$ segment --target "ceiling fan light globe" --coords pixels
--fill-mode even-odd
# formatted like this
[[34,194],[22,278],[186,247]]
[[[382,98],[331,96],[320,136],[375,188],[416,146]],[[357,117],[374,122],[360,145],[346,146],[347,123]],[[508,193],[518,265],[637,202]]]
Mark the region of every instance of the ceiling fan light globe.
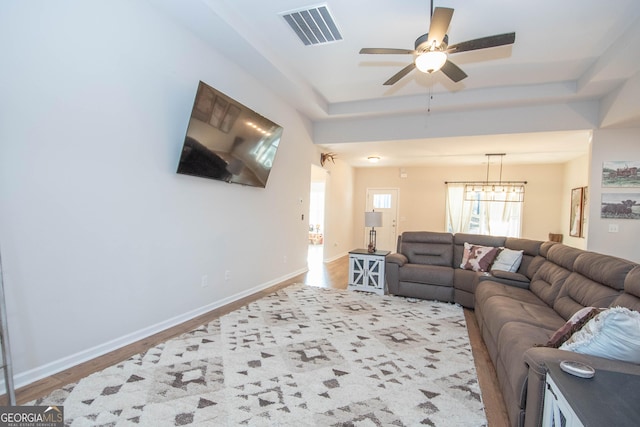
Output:
[[440,70],[447,60],[447,56],[445,52],[439,51],[430,51],[419,54],[415,60],[415,64],[419,71],[426,73],[432,73],[436,71]]

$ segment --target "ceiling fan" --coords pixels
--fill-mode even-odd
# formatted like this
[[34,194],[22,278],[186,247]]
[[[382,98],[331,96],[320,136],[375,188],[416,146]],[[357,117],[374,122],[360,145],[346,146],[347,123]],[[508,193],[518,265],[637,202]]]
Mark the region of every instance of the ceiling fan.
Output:
[[448,55],[463,52],[513,44],[515,40],[515,32],[493,35],[463,42],[449,46],[447,31],[455,9],[438,7],[433,8],[433,0],[431,0],[431,20],[428,33],[422,35],[415,40],[415,50],[387,48],[364,48],[360,50],[360,54],[411,54],[415,55],[414,61],[387,80],[383,85],[393,85],[415,68],[426,73],[432,73],[440,70],[454,82],[458,82],[467,77],[466,73],[448,59]]

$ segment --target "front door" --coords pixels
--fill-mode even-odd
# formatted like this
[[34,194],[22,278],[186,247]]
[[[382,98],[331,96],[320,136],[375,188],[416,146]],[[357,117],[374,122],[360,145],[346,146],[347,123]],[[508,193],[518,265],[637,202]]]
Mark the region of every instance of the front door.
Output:
[[[367,189],[366,204],[366,211],[371,211],[382,212],[382,227],[375,227],[377,240],[376,247],[379,250],[388,250],[395,253],[397,242],[397,219],[398,199],[399,189],[386,189]],[[364,247],[366,248],[369,242],[369,227],[365,227],[364,236]]]

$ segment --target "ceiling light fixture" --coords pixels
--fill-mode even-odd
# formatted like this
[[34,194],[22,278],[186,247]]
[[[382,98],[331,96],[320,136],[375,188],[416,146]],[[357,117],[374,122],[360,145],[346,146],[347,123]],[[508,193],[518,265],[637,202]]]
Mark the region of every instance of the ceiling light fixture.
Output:
[[371,156],[367,157],[368,161],[372,163],[377,163],[380,159],[380,157],[378,156]]
[[[503,157],[507,154],[503,153],[487,154],[487,165],[486,180],[483,182],[470,182],[465,184],[465,201],[486,201],[490,202],[494,201],[509,202],[523,202],[524,198],[526,181],[516,182],[518,181],[502,181],[502,177]],[[500,156],[500,170],[499,181],[489,181],[489,169],[492,156]]]
[[447,56],[445,52],[436,50],[432,51],[429,51],[422,53],[416,57],[415,62],[416,67],[422,72],[427,73],[432,73],[436,71],[440,70],[447,60]]
[[[524,198],[526,181],[502,181],[502,160],[506,153],[499,153],[497,154],[486,154],[487,158],[487,169],[485,181],[456,181],[458,182],[445,181],[445,184],[460,184],[464,185],[464,201],[471,202],[523,202]],[[498,181],[489,181],[489,169],[492,156],[500,156],[500,175]]]

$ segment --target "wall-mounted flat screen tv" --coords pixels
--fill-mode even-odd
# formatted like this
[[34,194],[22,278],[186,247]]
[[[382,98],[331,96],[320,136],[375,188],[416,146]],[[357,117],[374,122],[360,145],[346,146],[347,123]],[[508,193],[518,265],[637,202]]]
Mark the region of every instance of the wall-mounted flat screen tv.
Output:
[[189,122],[177,171],[178,173],[252,186],[265,187],[272,167],[283,131],[282,127],[222,93],[200,81],[198,87]]

